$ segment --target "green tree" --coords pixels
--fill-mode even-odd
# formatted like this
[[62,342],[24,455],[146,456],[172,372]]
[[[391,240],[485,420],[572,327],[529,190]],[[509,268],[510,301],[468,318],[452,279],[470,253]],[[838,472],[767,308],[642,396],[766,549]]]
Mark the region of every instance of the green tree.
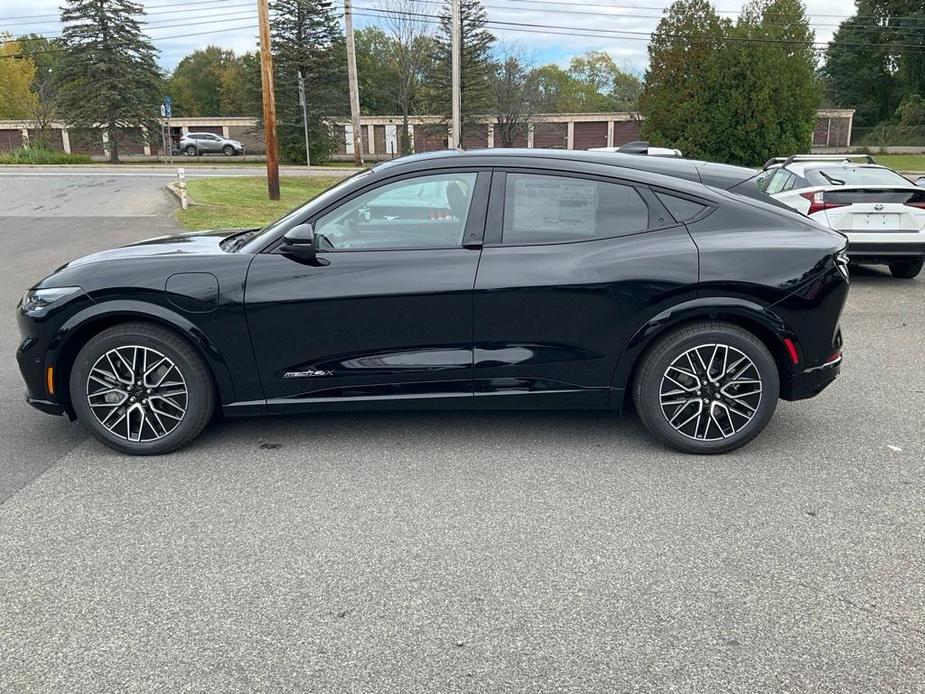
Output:
[[245,73],[243,58],[236,55],[233,51],[215,46],[209,46],[193,52],[182,59],[168,80],[166,90],[174,98],[174,115],[188,117],[231,116],[252,115],[242,111]]
[[816,76],[813,38],[801,0],[750,0],[736,25],[719,19],[707,0],[678,0],[659,25],[650,47],[650,64],[640,102],[644,115],[643,134],[653,142],[681,149],[688,156],[748,165],[760,164],[772,155],[800,152],[809,147],[821,90]]
[[29,34],[21,37],[20,42],[26,46],[24,50],[29,53],[35,65],[35,74],[32,81],[31,90],[35,96],[29,118],[34,124],[30,137],[30,144],[49,149],[60,142],[60,136],[53,131],[52,124],[58,117],[56,86],[56,80],[61,46],[59,41],[50,39],[38,34]]
[[307,99],[310,152],[313,162],[328,159],[337,146],[324,118],[344,114],[347,107],[347,87],[345,41],[332,7],[322,0],[271,0],[270,4],[278,135],[281,157],[287,161],[305,163],[305,147],[302,114],[298,96],[298,72],[303,73]]
[[141,29],[142,6],[131,0],[67,0],[61,12],[61,20],[64,26],[62,41],[65,47],[60,59],[57,80],[57,100],[62,113],[73,127],[88,130],[102,130],[108,135],[109,161],[118,163],[120,141],[129,135],[119,125],[147,127],[147,133],[156,133],[158,129],[157,118],[162,82],[156,62],[156,51]]
[[32,87],[36,72],[36,66],[31,57],[11,57],[32,51],[29,49],[23,50],[23,44],[17,41],[8,33],[0,33],[0,119],[25,119],[31,116],[36,100]]
[[513,147],[518,140],[525,140],[530,122],[538,104],[538,93],[536,76],[529,68],[524,57],[515,51],[509,51],[496,63],[491,79],[491,113],[494,118],[495,145],[503,147]]
[[746,165],[760,164],[771,156],[803,152],[809,148],[821,91],[815,72],[816,57],[813,39],[801,0],[752,0],[744,8],[737,24],[728,30],[728,41],[712,55],[706,70],[705,100],[708,107],[704,114],[706,126],[700,145],[709,157],[731,163]]
[[706,156],[709,137],[709,105],[707,94],[713,80],[722,79],[722,75],[711,74],[715,68],[714,57],[729,29],[730,23],[720,18],[708,0],[677,0],[670,7],[667,14],[659,23],[649,43],[650,63],[645,75],[644,88],[640,97],[640,109],[645,118],[642,127],[643,136],[657,144],[678,148],[691,157]]
[[395,69],[396,57],[396,43],[379,27],[368,27],[355,32],[355,40],[359,96],[361,112],[366,115],[389,115],[395,112],[396,98],[396,88],[399,78]]
[[[494,68],[491,52],[495,37],[485,28],[487,17],[480,0],[460,0],[461,30],[461,63],[460,67],[461,83],[461,127],[463,131],[457,141],[462,143],[468,130],[476,129],[477,116],[488,114],[491,106],[491,78]],[[448,0],[441,11],[439,28],[435,42],[434,61],[429,72],[427,103],[430,109],[451,119],[452,93],[451,9]]]
[[925,101],[919,94],[915,93],[909,95],[904,98],[897,110],[897,116],[901,126],[910,127],[920,127],[925,125]]
[[825,63],[821,71],[827,100],[833,105],[855,109],[855,124],[861,127],[870,127],[891,117],[899,102],[894,57],[889,50],[881,45],[882,33],[874,19],[853,17],[841,23],[827,49]]
[[855,121],[859,126],[868,127],[892,118],[901,101],[910,94],[925,93],[925,7],[921,0],[857,0],[857,14],[841,23],[827,49],[825,64],[822,71],[827,98],[832,104],[856,109]]
[[399,136],[399,147],[402,154],[409,154],[414,148],[410,137],[409,116],[418,110],[422,96],[422,88],[436,48],[431,26],[425,19],[428,9],[416,0],[384,0],[380,8],[384,11],[383,22],[387,33],[391,40],[391,49],[387,55],[389,78],[394,74],[395,81],[392,93],[402,120]]

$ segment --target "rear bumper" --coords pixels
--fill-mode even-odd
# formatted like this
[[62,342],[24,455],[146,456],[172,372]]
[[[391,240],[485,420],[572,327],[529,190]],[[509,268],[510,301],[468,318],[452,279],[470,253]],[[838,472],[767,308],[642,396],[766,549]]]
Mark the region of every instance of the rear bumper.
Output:
[[799,400],[813,397],[817,395],[836,379],[840,373],[843,357],[840,352],[821,365],[794,372],[789,396],[789,400]]
[[850,260],[869,263],[890,262],[900,259],[912,260],[921,257],[925,257],[925,241],[917,239],[909,242],[867,241],[853,241],[849,235],[848,254]]

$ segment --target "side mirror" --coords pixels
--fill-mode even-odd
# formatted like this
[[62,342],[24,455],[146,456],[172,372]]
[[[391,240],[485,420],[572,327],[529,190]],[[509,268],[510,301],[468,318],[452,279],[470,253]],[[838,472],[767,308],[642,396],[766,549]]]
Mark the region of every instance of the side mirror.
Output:
[[284,237],[280,250],[283,254],[287,255],[302,261],[313,262],[316,258],[316,248],[315,235],[311,224],[305,223],[296,226],[289,230]]

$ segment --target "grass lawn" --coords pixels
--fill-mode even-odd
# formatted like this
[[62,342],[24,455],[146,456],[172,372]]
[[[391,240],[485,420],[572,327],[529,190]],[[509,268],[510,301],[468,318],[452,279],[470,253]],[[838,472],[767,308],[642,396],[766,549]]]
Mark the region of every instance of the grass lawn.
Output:
[[881,164],[901,172],[925,172],[925,154],[878,154],[874,153],[873,156],[877,163]]
[[188,180],[188,194],[194,202],[187,210],[177,210],[177,217],[182,226],[190,230],[198,230],[229,227],[249,227],[260,226],[282,215],[312,198],[334,183],[343,179],[339,177],[281,177],[281,201],[270,201],[267,196],[266,179],[262,177],[220,177]]

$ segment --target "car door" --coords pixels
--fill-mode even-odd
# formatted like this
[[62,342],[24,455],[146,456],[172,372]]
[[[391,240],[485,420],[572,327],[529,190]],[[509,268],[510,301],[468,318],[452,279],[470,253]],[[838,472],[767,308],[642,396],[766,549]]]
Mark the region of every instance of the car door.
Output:
[[221,139],[212,134],[206,134],[201,136],[200,144],[203,150],[212,153],[219,152],[221,149]]
[[246,310],[261,379],[271,409],[310,409],[320,404],[399,404],[412,400],[438,407],[472,407],[472,294],[485,220],[490,173],[463,169],[407,176],[370,185],[322,210],[307,222],[313,223],[319,252],[315,264],[300,263],[276,250],[256,255],[247,275]]
[[674,221],[653,190],[627,181],[572,172],[513,169],[494,173],[485,240],[475,285],[474,367],[476,407],[608,406],[615,361],[640,325],[669,306],[694,297],[698,273],[697,250],[684,225]]

